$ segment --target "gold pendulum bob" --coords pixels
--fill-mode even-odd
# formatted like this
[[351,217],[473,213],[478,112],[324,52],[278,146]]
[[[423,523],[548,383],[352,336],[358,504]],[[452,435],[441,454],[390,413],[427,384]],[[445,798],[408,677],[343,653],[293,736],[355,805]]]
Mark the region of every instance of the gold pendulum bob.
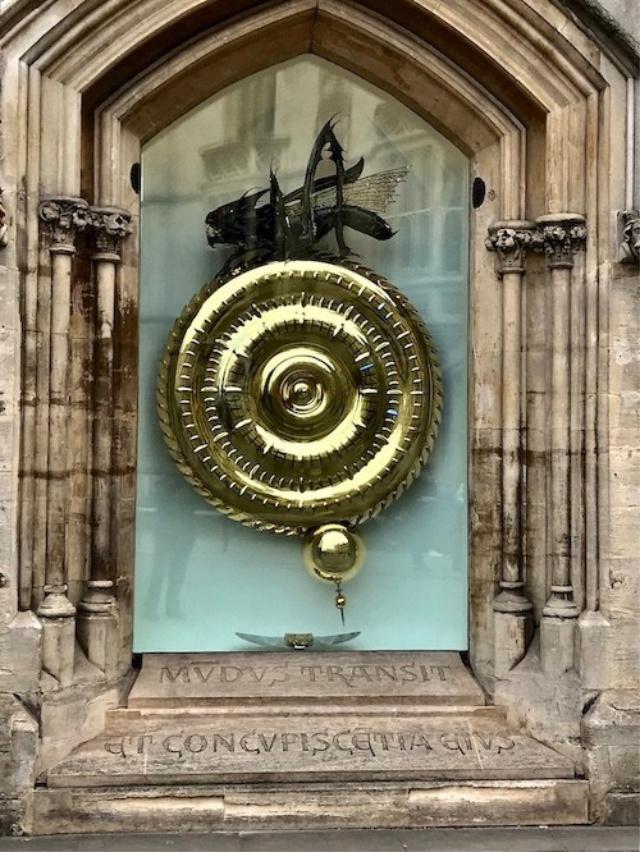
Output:
[[341,588],[362,568],[364,546],[355,528],[390,505],[419,475],[432,448],[440,422],[442,402],[441,376],[433,344],[421,318],[405,296],[383,277],[353,262],[329,258],[321,260],[290,260],[236,268],[204,287],[185,308],[169,336],[157,383],[157,412],[167,445],[181,472],[201,496],[230,518],[258,530],[304,538],[304,561],[313,578],[335,585],[335,603],[343,616],[347,600]]
[[344,610],[347,604],[347,599],[342,590],[342,584],[352,580],[360,570],[364,562],[365,550],[362,537],[342,524],[333,523],[324,525],[310,531],[305,538],[303,546],[303,557],[305,566],[312,577],[320,581],[334,584],[336,589],[335,604],[339,611],[344,625]]

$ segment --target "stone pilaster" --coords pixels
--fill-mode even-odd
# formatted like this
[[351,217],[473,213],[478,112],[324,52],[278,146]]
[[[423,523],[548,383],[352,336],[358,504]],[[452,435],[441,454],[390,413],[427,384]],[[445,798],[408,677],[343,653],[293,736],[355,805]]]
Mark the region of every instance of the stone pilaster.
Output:
[[504,675],[523,658],[532,632],[532,605],[526,594],[525,586],[523,502],[522,497],[523,480],[521,435],[522,431],[521,415],[523,394],[522,381],[522,291],[527,251],[533,240],[535,224],[527,221],[506,221],[490,226],[486,247],[495,254],[496,273],[502,284],[502,502],[502,563],[499,583],[500,591],[494,601],[494,668],[497,676]]
[[571,574],[570,434],[571,340],[571,280],[575,254],[586,246],[586,230],[584,217],[578,214],[552,214],[538,218],[537,247],[545,253],[549,270],[552,308],[551,327],[551,402],[549,414],[550,456],[550,495],[547,520],[548,540],[547,575],[550,580],[550,593],[543,611],[541,626],[541,651],[543,667],[554,672],[566,671],[574,666],[574,642],[575,620],[580,614],[575,602]]
[[43,623],[43,667],[63,684],[68,684],[73,680],[75,636],[75,608],[67,596],[65,553],[66,520],[67,456],[69,337],[72,262],[77,234],[90,224],[89,205],[83,199],[62,197],[42,201],[39,210],[40,219],[51,257],[51,333],[49,375],[49,421],[48,480],[46,522],[47,552],[46,556],[44,596],[37,612]]
[[94,345],[93,396],[94,425],[92,439],[93,447],[92,506],[92,535],[90,553],[90,575],[83,598],[79,603],[78,638],[89,659],[109,675],[116,666],[118,656],[112,652],[117,635],[117,603],[115,599],[111,541],[112,491],[113,383],[113,332],[117,267],[120,262],[120,243],[131,231],[129,214],[116,208],[92,208],[91,213],[95,251],[93,255],[96,279],[96,309]]

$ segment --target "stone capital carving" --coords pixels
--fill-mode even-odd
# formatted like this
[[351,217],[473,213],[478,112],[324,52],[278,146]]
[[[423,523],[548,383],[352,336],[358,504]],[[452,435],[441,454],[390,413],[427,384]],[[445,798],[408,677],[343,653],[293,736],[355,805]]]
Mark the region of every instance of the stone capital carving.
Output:
[[550,268],[569,268],[573,266],[575,253],[585,248],[587,232],[584,217],[579,214],[566,213],[568,214],[548,214],[537,219],[538,231],[535,236],[534,245],[536,249],[545,253]]
[[512,220],[510,221],[498,222],[488,228],[489,235],[485,242],[487,249],[495,253],[496,273],[501,279],[505,273],[513,272],[524,273],[527,248],[533,244],[535,224],[528,221]]
[[8,243],[8,215],[3,200],[3,192],[0,188],[0,249],[5,248]]
[[93,207],[91,211],[91,220],[96,250],[93,259],[100,260],[107,260],[118,263],[120,259],[120,247],[122,242],[132,231],[130,214],[118,208],[108,207]]
[[622,240],[621,244],[622,258],[622,262],[640,264],[640,210],[623,211],[620,215],[622,222]]
[[49,237],[50,249],[53,253],[68,254],[74,254],[76,234],[86,229],[91,223],[89,204],[81,198],[69,197],[59,197],[45,200],[40,203],[39,210],[39,216]]

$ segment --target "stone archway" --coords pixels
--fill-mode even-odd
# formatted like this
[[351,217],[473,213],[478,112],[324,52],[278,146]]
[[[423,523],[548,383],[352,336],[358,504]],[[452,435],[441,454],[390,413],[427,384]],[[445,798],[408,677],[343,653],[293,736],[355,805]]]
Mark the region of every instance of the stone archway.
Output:
[[[12,427],[9,458],[19,460],[20,480],[11,540],[19,540],[18,552],[10,555],[9,648],[42,649],[51,709],[66,701],[79,706],[87,682],[99,707],[115,699],[129,677],[133,554],[136,394],[137,200],[129,179],[142,143],[208,95],[261,67],[306,52],[317,53],[389,91],[452,138],[467,154],[489,189],[488,202],[475,213],[471,236],[471,509],[471,661],[477,677],[517,717],[525,695],[529,725],[580,760],[575,744],[584,692],[618,684],[591,651],[596,643],[611,659],[629,634],[626,623],[613,627],[621,600],[609,581],[610,559],[625,559],[624,547],[611,547],[608,481],[619,460],[608,455],[610,371],[606,331],[610,275],[618,260],[618,241],[610,211],[632,207],[633,170],[623,144],[628,87],[633,85],[633,60],[621,49],[615,55],[555,6],[541,13],[526,2],[397,3],[383,15],[376,4],[305,0],[259,4],[195,2],[114,2],[94,10],[78,5],[73,14],[54,1],[46,13],[9,17],[3,38],[6,67],[3,110],[16,132],[3,140],[4,196],[13,218],[6,255],[11,309],[16,319],[15,347],[21,354],[19,406]],[[94,731],[96,722],[80,709],[84,722],[74,740],[52,720],[42,751],[44,766]],[[564,702],[558,718],[544,718],[545,675],[560,679]],[[19,673],[17,693],[39,690],[40,666],[31,664]],[[539,627],[539,657],[519,670],[535,626]]]

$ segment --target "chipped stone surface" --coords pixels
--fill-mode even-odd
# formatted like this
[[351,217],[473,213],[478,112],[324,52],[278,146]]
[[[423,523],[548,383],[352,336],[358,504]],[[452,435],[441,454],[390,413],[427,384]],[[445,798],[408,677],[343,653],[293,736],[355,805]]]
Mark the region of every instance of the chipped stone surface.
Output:
[[71,689],[61,689],[53,679],[45,680],[42,686],[49,687],[42,696],[40,706],[40,726],[42,741],[37,764],[38,775],[65,756],[79,744],[92,738],[104,730],[106,717],[109,711],[125,703],[131,677],[115,678],[105,682],[99,672],[85,661],[78,667],[82,675]]
[[[636,690],[610,690],[602,693],[582,721],[582,735],[587,757],[587,773],[590,780],[594,811],[600,818],[620,821],[625,813],[632,813],[637,806],[636,799],[640,794],[640,698]],[[611,795],[614,790],[627,795],[618,801]]]
[[41,789],[36,792],[34,830],[38,833],[89,832],[174,831],[178,824],[181,831],[300,830],[338,828],[458,826],[521,825],[574,825],[588,822],[586,781],[557,780],[541,781],[441,783],[413,782],[386,783],[378,782],[295,784],[279,785],[266,784],[89,789]]
[[285,652],[279,653],[201,654],[146,654],[141,671],[128,698],[128,707],[182,707],[186,703],[195,706],[249,701],[317,699],[329,704],[366,698],[373,702],[401,702],[409,700],[428,705],[476,705],[485,703],[483,691],[465,667],[457,653],[385,652],[341,652],[337,654],[322,652]]
[[41,624],[33,612],[25,611],[17,613],[8,624],[0,624],[0,692],[24,694],[32,693],[38,689],[41,673]]
[[24,705],[14,696],[0,695],[0,833],[21,833],[30,820],[38,743],[38,726],[36,721]]
[[636,826],[640,825],[640,792],[611,792],[606,795],[602,807],[602,821],[609,825],[617,825]]

